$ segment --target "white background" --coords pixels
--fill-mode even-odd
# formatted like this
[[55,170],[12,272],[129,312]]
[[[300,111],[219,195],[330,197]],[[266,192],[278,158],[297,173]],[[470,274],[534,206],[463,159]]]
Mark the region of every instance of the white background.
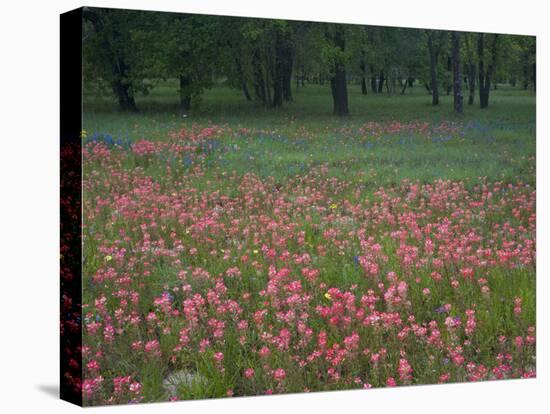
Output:
[[277,413],[286,412],[376,412],[469,413],[547,412],[550,392],[548,353],[548,305],[543,302],[548,296],[549,242],[549,160],[548,111],[550,94],[547,77],[542,76],[549,68],[549,15],[544,0],[486,1],[352,0],[340,0],[332,2],[288,0],[249,1],[239,0],[124,1],[120,0],[82,2],[66,0],[40,1],[6,0],[0,12],[0,330],[0,411],[7,413],[24,412],[57,413],[74,412],[80,409],[57,399],[58,367],[58,185],[59,13],[84,5],[176,11],[401,26],[533,34],[538,36],[537,166],[538,192],[538,301],[538,375],[537,379],[440,386],[421,386],[404,388],[229,399],[87,409],[90,413],[100,410],[116,413],[171,412]]

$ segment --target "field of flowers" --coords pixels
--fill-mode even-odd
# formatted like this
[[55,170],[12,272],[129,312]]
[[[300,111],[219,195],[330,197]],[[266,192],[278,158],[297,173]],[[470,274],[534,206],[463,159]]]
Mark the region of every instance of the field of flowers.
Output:
[[84,398],[87,405],[158,401],[535,377],[535,209],[536,205],[534,139],[518,137],[518,131],[506,125],[484,125],[473,123],[373,122],[342,129],[294,127],[293,132],[211,125],[178,127],[161,137],[132,140],[95,133],[84,136],[83,239]]

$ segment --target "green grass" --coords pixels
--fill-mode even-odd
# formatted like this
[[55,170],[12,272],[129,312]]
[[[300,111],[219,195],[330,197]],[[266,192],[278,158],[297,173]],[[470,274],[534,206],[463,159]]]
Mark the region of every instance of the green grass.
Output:
[[184,118],[178,107],[178,95],[175,83],[168,82],[155,88],[146,96],[138,96],[136,100],[141,112],[134,114],[117,113],[116,102],[109,96],[94,97],[88,96],[84,103],[84,122],[87,129],[94,130],[127,133],[132,137],[155,136],[161,135],[168,128],[195,123],[204,124],[212,122],[218,124],[228,124],[233,127],[293,129],[299,126],[337,128],[373,121],[377,122],[398,120],[402,122],[416,120],[435,122],[446,120],[476,121],[484,123],[531,124],[535,122],[535,98],[532,92],[506,86],[501,86],[491,93],[489,108],[480,109],[477,103],[473,105],[465,105],[464,117],[454,115],[452,109],[452,97],[442,93],[440,106],[431,106],[431,97],[421,85],[409,89],[405,95],[375,94],[361,95],[358,85],[349,85],[350,116],[342,118],[332,117],[332,100],[329,86],[308,85],[304,88],[293,89],[294,101],[277,110],[265,108],[257,102],[247,102],[239,91],[220,85],[206,91],[195,109]]
[[[84,127],[89,134],[100,133],[128,139],[166,140],[169,132],[193,126],[223,125],[235,130],[245,128],[252,131],[247,135],[240,134],[224,137],[218,150],[210,156],[211,161],[224,170],[238,173],[253,172],[261,176],[273,176],[279,181],[303,172],[319,164],[328,163],[330,174],[349,180],[362,180],[368,186],[395,184],[405,178],[428,182],[438,178],[473,181],[480,177],[510,181],[520,176],[534,185],[534,163],[530,158],[535,156],[535,98],[531,92],[505,86],[491,92],[490,108],[482,109],[477,105],[466,106],[464,117],[452,114],[452,96],[443,95],[439,106],[433,107],[424,88],[417,86],[403,95],[375,94],[361,95],[358,85],[350,85],[350,116],[342,118],[332,116],[330,91],[327,86],[311,85],[294,90],[294,101],[277,110],[264,108],[256,102],[246,102],[239,91],[220,85],[206,91],[197,108],[185,116],[178,110],[175,84],[168,82],[153,89],[149,95],[137,97],[140,113],[119,113],[111,97],[87,98],[84,107]],[[389,122],[395,120],[403,123],[418,121],[436,124],[446,121],[465,125],[460,137],[448,141],[436,142],[421,135],[401,134],[381,137],[378,141],[367,139],[357,130],[367,122]],[[159,162],[148,172],[154,176],[165,172]]]

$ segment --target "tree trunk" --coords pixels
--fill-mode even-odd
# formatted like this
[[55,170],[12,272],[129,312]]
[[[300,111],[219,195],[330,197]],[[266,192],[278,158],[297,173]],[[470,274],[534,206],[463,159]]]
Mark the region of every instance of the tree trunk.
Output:
[[292,100],[292,92],[291,87],[293,64],[293,57],[292,44],[291,40],[290,33],[286,32],[282,34],[282,44],[280,52],[280,57],[282,60],[282,77],[283,81],[282,85],[283,99],[288,102]]
[[489,91],[484,88],[483,89],[480,85],[480,108],[486,108],[488,107],[489,95]]
[[180,75],[179,79],[180,87],[180,105],[183,110],[187,111],[191,109],[191,95],[189,89],[190,84],[191,86],[191,80],[190,76],[184,75]]
[[433,31],[428,31],[428,48],[430,60],[431,91],[432,93],[432,105],[439,105],[439,94],[437,76],[437,52],[433,43],[433,38],[434,34]]
[[273,80],[272,84],[273,90],[273,96],[272,107],[281,107],[283,103],[283,93],[285,73],[285,55],[283,33],[279,30],[275,30],[275,49],[274,64],[272,67],[272,72]]
[[401,94],[404,95],[407,88],[407,87],[412,88],[414,83],[414,78],[410,76],[409,75],[405,81],[406,82],[403,82]]
[[273,87],[273,97],[272,106],[276,108],[277,107],[281,107],[283,102],[282,82],[279,80],[280,81],[275,81]]
[[401,93],[401,95],[404,95],[408,85],[408,82],[406,81],[404,82],[403,83]]
[[362,95],[367,95],[367,88],[365,74],[365,62],[362,60],[360,64],[361,76],[361,91]]
[[[335,115],[341,116],[349,114],[348,102],[347,85],[345,65],[344,62],[336,61],[334,69],[334,74],[331,79],[331,87],[333,99],[333,111]],[[337,24],[335,27],[335,32],[333,38],[334,45],[343,52],[345,51],[345,40],[342,26]]]
[[485,58],[484,54],[485,46],[485,35],[482,33],[478,33],[478,59],[479,61],[478,68],[480,103],[480,108],[484,108],[488,107],[491,82],[495,70],[498,48],[498,34],[492,35],[494,36],[491,50],[491,61],[485,69]]
[[[447,71],[451,73],[452,73],[452,56],[447,57]],[[451,91],[453,88],[453,83],[451,82],[447,82],[446,88],[446,92],[447,96],[450,95]],[[452,51],[451,50],[451,55],[452,55]],[[452,44],[452,39],[451,42]]]
[[[103,50],[108,52],[109,60],[109,65],[114,79],[111,83],[111,87],[119,105],[119,110],[123,111],[138,112],[137,106],[135,102],[132,83],[128,78],[128,73],[131,68],[124,59],[113,51],[112,41],[117,39],[120,34],[116,29],[111,36],[102,39],[100,46]],[[83,12],[86,19],[91,22],[96,32],[102,32],[105,28],[105,23],[102,17],[90,8],[84,8]]]
[[241,88],[245,97],[247,101],[251,101],[252,99],[249,92],[246,80],[242,74],[242,66],[240,60],[238,56],[236,56],[235,59],[235,63],[241,85]]
[[[371,75],[371,80],[370,78],[371,86],[371,90],[373,93],[377,93],[377,80],[375,75]],[[371,74],[374,74],[373,69],[371,66]]]
[[138,111],[133,94],[131,91],[131,86],[119,79],[114,82],[113,87],[113,91],[117,97],[120,111],[131,112],[136,112]]
[[254,49],[252,53],[252,61],[254,70],[253,73],[253,84],[255,95],[262,103],[266,106],[270,104],[270,100],[268,100],[268,94],[266,90],[269,90],[269,87],[267,87],[263,65],[260,55],[260,51],[258,49]]
[[391,93],[395,93],[395,92],[397,88],[397,80],[399,77],[399,82],[402,83],[400,76],[401,76],[398,72],[396,75],[395,71],[390,78],[391,80]]
[[340,116],[349,114],[347,93],[346,74],[345,69],[338,65],[335,75],[331,79],[331,85],[333,100],[333,110],[334,114]]
[[378,93],[382,93],[383,91],[383,87],[385,79],[384,75],[384,71],[382,69],[379,74],[378,89]]
[[281,107],[283,102],[283,81],[282,76],[278,76],[278,74],[275,74],[275,78],[273,80],[273,97],[272,106],[275,107]]
[[283,99],[286,101],[292,101],[292,91],[291,86],[292,76],[290,72],[289,74],[287,70],[283,78]]
[[462,84],[462,77],[460,69],[460,34],[454,30],[452,33],[452,59],[453,81],[454,107],[454,111],[459,114],[463,114],[463,107]]
[[427,93],[431,95],[432,93],[430,85],[426,82],[423,82],[425,89],[426,87]]
[[484,45],[484,34],[479,32],[478,37],[478,42],[477,46],[478,50],[478,62],[479,90],[480,104],[480,108],[486,108],[488,105],[488,99],[489,91],[485,84],[486,81],[485,74]]
[[476,78],[475,65],[471,63],[468,66],[468,86],[469,90],[468,105],[472,105],[474,103],[475,95],[475,88]]
[[270,83],[269,74],[266,69],[266,76],[267,78],[264,84],[264,87],[266,99],[266,105],[271,106],[276,106],[272,103],[274,102],[274,98],[272,98]]
[[533,91],[536,92],[536,63],[532,63],[532,71],[531,69],[532,75]]
[[523,65],[522,72],[523,72],[522,87],[525,91],[526,90],[528,89],[529,81],[529,69],[527,59],[527,57],[524,57],[524,61],[522,67]]
[[242,85],[242,90],[245,97],[247,101],[251,101],[252,99],[247,86],[246,82],[243,82]]

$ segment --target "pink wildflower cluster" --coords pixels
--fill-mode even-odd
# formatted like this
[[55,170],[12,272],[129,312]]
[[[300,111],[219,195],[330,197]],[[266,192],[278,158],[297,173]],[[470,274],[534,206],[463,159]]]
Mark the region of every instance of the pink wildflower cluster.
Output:
[[[410,180],[374,189],[329,175],[329,165],[317,165],[286,181],[250,173],[241,174],[208,164],[207,155],[213,138],[232,137],[233,130],[214,126],[181,129],[162,142],[139,140],[127,151],[92,142],[85,148],[84,167],[93,172],[84,176],[84,229],[83,392],[88,405],[137,401],[148,395],[164,400],[342,389],[535,377],[535,324],[532,306],[536,253],[535,189],[520,180],[490,182],[482,177],[474,183],[439,179],[426,183]],[[363,125],[363,134],[457,132],[454,124],[431,125],[414,122]],[[166,164],[162,174],[148,175],[147,163],[164,162],[172,158],[190,157],[193,164],[184,171]]]

